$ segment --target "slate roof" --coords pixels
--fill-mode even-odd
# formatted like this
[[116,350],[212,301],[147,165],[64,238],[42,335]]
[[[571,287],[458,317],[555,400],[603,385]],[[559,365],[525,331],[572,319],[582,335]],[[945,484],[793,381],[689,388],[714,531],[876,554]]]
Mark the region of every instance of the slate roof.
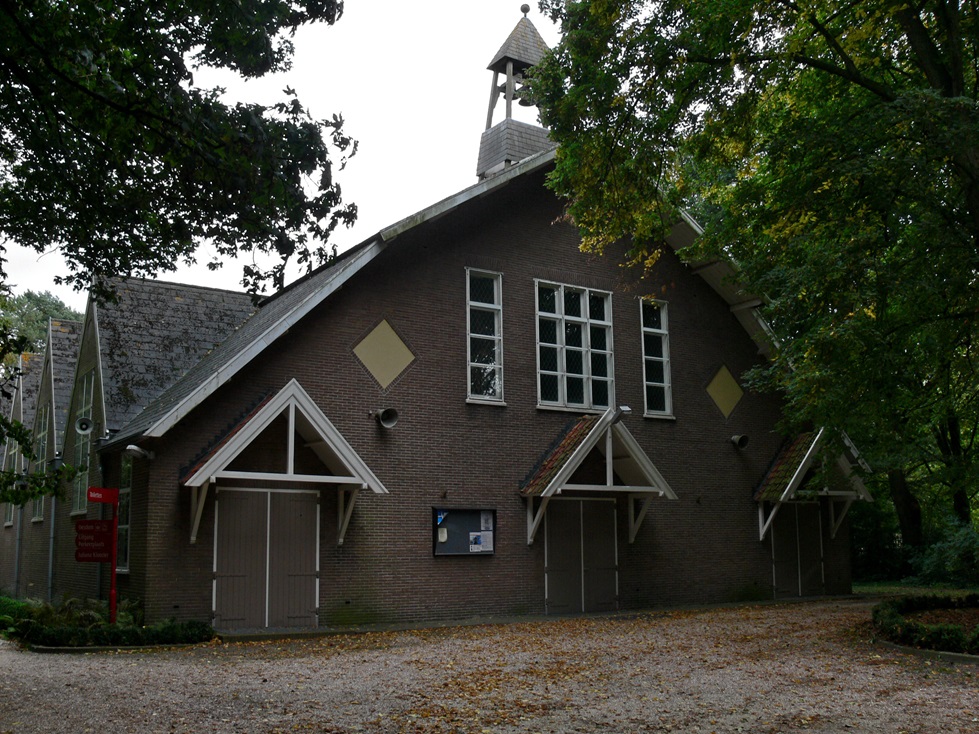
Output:
[[477,176],[482,177],[495,167],[506,162],[520,161],[540,152],[556,148],[556,144],[549,137],[548,131],[544,128],[510,118],[502,121],[482,133],[477,164]]
[[771,468],[756,491],[754,500],[776,502],[780,500],[820,435],[816,432],[807,432],[799,435],[785,445],[776,457]]
[[586,415],[568,424],[561,435],[557,439],[542,455],[536,467],[522,484],[520,491],[523,496],[540,496],[569,459],[585,440],[602,416],[598,415]]
[[159,422],[171,415],[185,400],[197,395],[210,393],[219,386],[244,363],[260,352],[279,335],[283,322],[298,312],[305,313],[304,305],[318,302],[328,295],[330,283],[339,278],[358,262],[357,256],[365,248],[363,244],[344,253],[340,258],[297,281],[260,304],[257,310],[213,350],[209,351],[187,369],[181,379],[171,381],[166,388],[159,391],[147,408],[133,417],[109,443],[115,443],[140,434],[162,435],[169,426],[157,428]]
[[59,320],[50,319],[49,324],[47,350],[51,365],[52,392],[56,453],[62,450],[78,354],[83,325],[81,321]]
[[185,415],[319,304],[328,298],[400,235],[426,222],[431,221],[470,202],[479,202],[486,194],[504,187],[512,180],[550,164],[554,158],[554,150],[549,150],[532,157],[492,178],[474,185],[394,224],[356,246],[344,252],[335,260],[315,270],[259,304],[258,310],[222,343],[187,371],[185,375],[168,388],[110,439],[109,446],[139,437],[161,437]]
[[487,68],[495,72],[505,73],[507,61],[511,60],[515,62],[515,73],[520,72],[538,63],[548,51],[548,47],[531,21],[525,15],[518,23],[492,60]]
[[116,302],[96,305],[99,344],[107,428],[111,431],[122,428],[211,350],[227,338],[256,309],[251,296],[245,293],[142,279],[117,279],[112,283],[118,298]]
[[[469,204],[481,201],[489,194],[508,185],[513,180],[544,168],[554,162],[555,152],[553,148],[530,157],[494,176],[484,180],[405,218],[343,253],[334,261],[321,267],[259,304],[258,310],[223,341],[186,370],[183,376],[164,389],[140,412],[131,411],[131,419],[110,439],[109,446],[133,440],[138,437],[161,437],[185,416],[321,303],[326,300],[405,232]],[[690,242],[699,232],[697,224],[685,216],[666,240],[674,249]],[[728,293],[718,290],[719,294],[731,303]]]
[[21,411],[21,421],[27,428],[32,429],[37,408],[37,403],[43,369],[43,354],[26,353],[21,355],[21,363],[22,375],[20,387]]

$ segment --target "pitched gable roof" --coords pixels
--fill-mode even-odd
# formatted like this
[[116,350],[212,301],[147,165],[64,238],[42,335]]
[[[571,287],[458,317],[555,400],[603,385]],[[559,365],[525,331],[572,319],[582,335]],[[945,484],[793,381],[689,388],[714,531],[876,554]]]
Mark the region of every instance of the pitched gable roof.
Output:
[[[261,303],[258,310],[226,339],[187,370],[181,378],[164,390],[115,435],[109,445],[131,440],[138,436],[160,437],[309,313],[328,298],[389,247],[401,235],[500,190],[516,179],[541,170],[553,164],[557,151],[551,149],[529,157],[505,170],[388,227],[342,254],[339,258],[307,275]],[[767,339],[753,307],[758,301],[744,294],[725,279],[704,278],[730,306],[763,353],[767,353]],[[691,243],[702,230],[692,219],[685,215],[666,240],[675,250]],[[694,272],[702,276],[705,272],[695,268]]]
[[51,385],[55,437],[54,442],[56,452],[62,451],[65,432],[70,403],[74,377],[83,325],[81,321],[59,320],[49,319],[46,357]]
[[790,499],[801,485],[814,460],[822,432],[806,432],[800,434],[783,446],[769,471],[755,493],[755,500],[775,502]]
[[[600,415],[586,415],[567,428],[560,438],[544,456],[533,474],[521,489],[521,495],[547,497],[562,493],[566,489],[585,491],[614,491],[653,492],[676,500],[674,492],[621,420],[623,409],[612,407]],[[574,484],[569,481],[585,459],[593,450],[597,450],[606,465],[606,478],[603,484]],[[618,478],[622,483],[615,483]]]
[[[805,432],[788,441],[779,452],[755,493],[754,498],[760,503],[759,522],[759,539],[763,540],[782,505],[795,501],[810,501],[814,495],[828,497],[831,516],[831,537],[835,536],[851,504],[856,500],[873,501],[871,496],[858,475],[854,473],[854,467],[858,465],[868,472],[869,468],[861,458],[850,440],[844,435],[845,451],[829,468],[829,478],[826,485],[799,495],[810,480],[813,467],[817,459],[826,457],[821,449],[826,430],[821,428],[818,432]],[[840,513],[835,510],[834,503],[843,503],[843,508]],[[772,506],[766,517],[765,509],[768,505]]]
[[[550,500],[566,490],[584,492],[628,492],[629,543],[633,542],[654,496],[677,499],[676,495],[645,452],[621,420],[626,411],[622,408],[611,407],[600,415],[586,415],[568,426],[544,455],[521,488],[521,494],[528,498],[527,534],[528,544],[533,542]],[[605,468],[603,483],[576,483],[571,481],[575,473],[593,451],[600,456]],[[637,514],[635,504],[637,495],[643,500]],[[534,510],[535,497],[540,499],[538,507]]]
[[142,279],[118,279],[113,282],[116,295],[116,302],[96,305],[98,340],[107,429],[117,430],[126,424],[157,397],[165,389],[176,382],[209,351],[228,337],[255,309],[252,298],[246,293]]
[[186,375],[166,390],[146,409],[137,416],[112,439],[111,444],[123,442],[137,436],[158,437],[163,435],[192,410],[313,309],[327,299],[390,245],[399,236],[504,186],[515,178],[543,167],[553,160],[554,152],[550,151],[528,159],[496,177],[478,183],[413,215],[398,222],[344,253],[337,259],[295,282],[260,304],[258,311],[216,348],[189,370]]

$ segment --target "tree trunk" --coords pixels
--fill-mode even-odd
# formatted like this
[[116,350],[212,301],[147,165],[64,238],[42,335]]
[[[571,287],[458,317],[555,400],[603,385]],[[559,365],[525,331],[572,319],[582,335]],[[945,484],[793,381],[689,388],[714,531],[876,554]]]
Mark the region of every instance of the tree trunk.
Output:
[[952,492],[952,508],[955,518],[963,524],[971,525],[971,507],[967,488],[970,481],[970,474],[967,467],[966,451],[962,447],[961,428],[957,415],[950,410],[945,419],[934,430],[936,440],[947,474],[947,482]]
[[896,511],[904,545],[911,547],[919,547],[923,545],[922,515],[920,505],[916,497],[910,491],[905,473],[901,470],[894,469],[888,472],[888,478],[891,497]]
[[954,516],[962,523],[966,525],[971,525],[972,523],[970,502],[968,494],[966,490],[962,488],[958,488],[953,491],[952,501]]

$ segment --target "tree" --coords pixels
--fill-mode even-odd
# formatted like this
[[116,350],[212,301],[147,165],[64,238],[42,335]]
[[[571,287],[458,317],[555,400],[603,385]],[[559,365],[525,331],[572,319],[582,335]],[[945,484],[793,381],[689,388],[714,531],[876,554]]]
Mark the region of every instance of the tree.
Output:
[[[207,267],[219,268],[221,259],[243,254],[252,256],[243,269],[243,284],[252,292],[283,284],[286,263],[291,260],[309,269],[331,257],[330,236],[339,224],[352,225],[357,207],[343,203],[331,156],[337,157],[341,169],[357,145],[344,131],[342,117],[314,120],[289,87],[282,102],[269,106],[221,101],[222,90],[195,87],[192,69],[203,65],[230,69],[249,79],[289,69],[294,48],[288,36],[302,25],[315,22],[334,23],[342,14],[343,0],[237,0],[232,4],[197,0],[124,4],[110,0],[0,0],[0,238],[42,252],[58,247],[70,273],[57,279],[106,299],[112,297],[109,276],[150,276],[193,261],[201,242],[213,244],[217,254]],[[20,502],[53,490],[65,474],[3,472],[0,478],[0,501]],[[33,457],[30,430],[0,417],[0,445],[13,441],[24,460]],[[30,339],[0,325],[0,358],[28,348]],[[0,298],[9,294],[0,245]],[[270,268],[254,264],[260,254],[274,257]]]
[[9,321],[10,327],[18,335],[27,339],[27,351],[42,352],[46,342],[49,319],[71,320],[80,321],[84,315],[72,309],[59,298],[48,291],[38,293],[27,289],[23,294],[9,297],[5,303],[0,303],[0,315]]
[[149,3],[119,3],[108,0],[3,0],[0,9],[0,171],[0,236],[40,252],[58,246],[71,272],[64,279],[80,289],[95,285],[105,296],[103,278],[118,275],[149,276],[192,260],[200,242],[212,242],[218,255],[209,267],[242,253],[270,254],[278,259],[270,269],[246,265],[243,282],[250,289],[282,285],[285,263],[290,259],[311,267],[329,257],[329,237],[339,223],[352,224],[357,208],[341,203],[341,189],[332,176],[331,146],[339,152],[341,166],[357,146],[343,131],[341,118],[312,120],[292,89],[286,88],[283,102],[270,106],[222,103],[219,90],[195,87],[192,65],[229,68],[248,78],[288,70],[294,48],[286,34],[317,20],[333,24],[342,11],[342,0],[243,0],[231,4],[184,0]]
[[976,372],[979,302],[979,112],[976,100],[979,59],[979,7],[956,0],[859,0],[849,3],[735,0],[595,0],[591,2],[542,1],[540,6],[562,22],[563,40],[536,72],[531,84],[560,151],[550,185],[567,198],[569,213],[583,230],[585,246],[597,249],[622,236],[633,237],[633,260],[650,264],[680,205],[693,211],[705,228],[695,256],[728,258],[737,264],[743,287],[766,298],[764,312],[780,341],[774,361],[758,378],[784,391],[790,420],[844,429],[888,477],[905,540],[921,541],[920,507],[907,480],[923,466],[940,469],[949,502],[964,520],[977,496],[976,430],[979,425],[979,383]]

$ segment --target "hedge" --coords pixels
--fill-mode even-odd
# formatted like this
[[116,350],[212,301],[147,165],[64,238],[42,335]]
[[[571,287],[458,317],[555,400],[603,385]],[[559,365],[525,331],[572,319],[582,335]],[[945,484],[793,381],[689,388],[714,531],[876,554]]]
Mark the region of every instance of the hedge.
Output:
[[90,600],[66,599],[57,606],[33,600],[22,601],[0,596],[0,634],[31,646],[58,647],[110,647],[181,644],[194,644],[211,640],[215,636],[211,625],[198,621],[180,622],[169,620],[150,626],[141,626],[142,615],[136,603],[128,602],[120,605],[117,623],[109,625],[107,605],[103,602]]
[[872,618],[874,626],[882,637],[892,642],[924,649],[979,655],[979,625],[970,630],[958,625],[944,624],[929,624],[907,619],[905,615],[936,609],[959,609],[979,607],[979,594],[970,594],[963,597],[943,597],[932,595],[902,597],[882,602],[872,609]]

